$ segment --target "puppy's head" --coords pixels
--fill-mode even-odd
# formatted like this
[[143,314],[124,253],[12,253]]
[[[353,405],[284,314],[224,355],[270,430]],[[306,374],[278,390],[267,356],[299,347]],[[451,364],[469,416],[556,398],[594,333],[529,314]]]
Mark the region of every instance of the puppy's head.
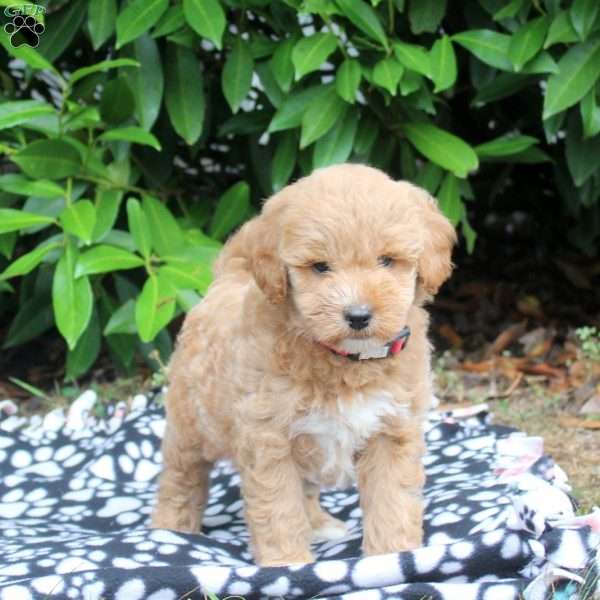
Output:
[[272,303],[286,303],[301,322],[304,332],[319,341],[349,352],[361,352],[373,346],[388,343],[406,324],[407,314],[421,287],[428,296],[434,294],[451,272],[451,251],[456,239],[454,228],[439,211],[435,202],[426,192],[406,182],[394,182],[383,173],[370,167],[349,164],[322,169],[286,188],[266,202],[261,216],[257,219],[250,245],[252,270],[259,286]]

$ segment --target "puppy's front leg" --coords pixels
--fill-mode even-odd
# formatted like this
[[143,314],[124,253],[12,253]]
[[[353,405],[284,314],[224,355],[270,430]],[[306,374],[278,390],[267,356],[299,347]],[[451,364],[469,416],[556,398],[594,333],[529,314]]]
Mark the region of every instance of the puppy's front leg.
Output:
[[423,511],[421,493],[425,478],[421,460],[424,449],[420,427],[416,425],[414,430],[404,430],[396,436],[381,433],[372,438],[357,463],[357,469],[361,508],[363,512],[363,553],[368,554],[380,554],[413,549],[421,545],[423,533],[422,529]]
[[273,566],[312,562],[314,560],[309,547],[312,532],[304,506],[304,498],[302,482],[295,464],[292,460],[290,442],[283,434],[262,432],[248,440],[241,449],[238,460],[241,476],[246,518],[249,527],[256,563],[265,566]]

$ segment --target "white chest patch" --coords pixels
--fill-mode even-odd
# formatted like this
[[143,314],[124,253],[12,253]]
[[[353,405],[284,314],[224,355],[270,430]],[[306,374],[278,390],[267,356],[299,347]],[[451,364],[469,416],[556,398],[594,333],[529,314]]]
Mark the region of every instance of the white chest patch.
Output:
[[309,435],[313,437],[322,449],[324,457],[317,483],[339,487],[347,487],[355,480],[353,459],[355,454],[363,448],[369,438],[382,428],[382,419],[387,416],[409,416],[409,405],[398,404],[391,393],[385,390],[367,395],[358,394],[352,402],[338,401],[336,409],[329,411],[314,411],[294,422],[290,430],[290,436]]

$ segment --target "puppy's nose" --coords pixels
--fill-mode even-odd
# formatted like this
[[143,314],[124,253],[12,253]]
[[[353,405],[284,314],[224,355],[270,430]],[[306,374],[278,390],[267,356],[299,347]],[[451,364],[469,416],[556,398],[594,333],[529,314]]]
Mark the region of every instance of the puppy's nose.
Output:
[[344,311],[344,316],[350,327],[356,330],[361,330],[367,327],[372,317],[372,311],[370,306],[363,304],[359,305],[352,305],[347,307]]

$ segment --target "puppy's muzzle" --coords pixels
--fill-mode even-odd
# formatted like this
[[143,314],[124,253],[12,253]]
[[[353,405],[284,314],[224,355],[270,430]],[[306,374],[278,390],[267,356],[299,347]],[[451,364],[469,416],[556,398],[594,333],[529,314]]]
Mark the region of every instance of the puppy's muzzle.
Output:
[[362,330],[368,326],[373,316],[371,307],[365,304],[353,305],[346,307],[343,314],[345,319],[353,330]]

